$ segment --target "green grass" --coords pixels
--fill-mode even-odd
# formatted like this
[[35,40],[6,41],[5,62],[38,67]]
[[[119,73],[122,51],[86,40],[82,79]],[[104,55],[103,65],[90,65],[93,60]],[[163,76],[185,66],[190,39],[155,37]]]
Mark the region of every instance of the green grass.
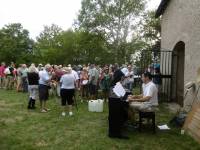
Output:
[[[58,102],[55,98],[49,100],[48,104],[51,111],[44,114],[40,113],[38,108],[34,111],[29,111],[26,109],[27,105],[27,94],[17,93],[14,91],[10,91],[0,90],[0,150],[68,150],[72,149],[79,150],[200,150],[200,145],[189,136],[180,134],[180,129],[173,128],[168,131],[158,131],[155,135],[148,131],[140,133],[136,130],[128,130],[129,140],[110,139],[107,136],[108,125],[107,120],[108,112],[106,104],[104,113],[92,113],[87,111],[87,103],[78,103],[79,109],[74,111],[75,115],[72,117],[61,117],[61,109]],[[162,104],[158,113],[157,114],[157,124],[167,123],[173,115],[169,113]],[[37,108],[38,107],[38,100],[37,103]]]

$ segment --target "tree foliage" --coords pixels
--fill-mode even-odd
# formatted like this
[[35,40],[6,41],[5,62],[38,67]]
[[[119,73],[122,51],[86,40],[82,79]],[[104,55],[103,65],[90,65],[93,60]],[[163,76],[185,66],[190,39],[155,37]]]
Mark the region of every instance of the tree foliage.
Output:
[[44,26],[44,29],[36,39],[37,39],[36,45],[36,49],[38,50],[40,54],[39,57],[43,58],[42,60],[43,64],[45,62],[57,63],[56,62],[59,52],[59,50],[61,46],[61,38],[60,38],[63,31],[60,27],[54,24],[50,25],[52,26]]
[[45,62],[47,62],[55,64],[67,64],[69,63],[78,64],[82,63],[106,61],[107,59],[103,59],[104,56],[108,56],[107,46],[107,43],[104,37],[99,34],[93,33],[91,33],[87,31],[76,30],[74,31],[70,29],[70,30],[65,31],[61,30],[58,26],[53,25],[51,26],[45,26],[39,37],[37,39],[37,47],[40,51],[41,56]]
[[96,63],[100,64],[113,63],[126,63],[133,61],[131,55],[145,49],[159,49],[161,36],[160,38],[160,19],[155,19],[154,16],[155,12],[153,11],[148,12],[144,11],[145,0],[82,0],[82,7],[75,23],[75,29],[64,30],[55,24],[48,26],[44,26],[43,30],[36,39],[34,42],[29,36],[28,30],[24,29],[21,24],[17,23],[6,25],[0,30],[0,61],[4,61],[8,62],[13,61],[18,63],[29,63],[33,62],[38,63],[65,64],[73,64]]
[[149,11],[145,12],[142,16],[142,18],[139,23],[138,28],[138,38],[146,42],[151,47],[159,43],[160,43],[161,39],[161,23],[160,18],[155,19],[155,11]]
[[[143,53],[145,54],[145,59],[152,60],[156,58],[159,59],[160,57],[160,53],[157,51],[160,51],[161,37],[161,22],[160,18],[155,19],[155,11],[146,11],[148,12],[144,12],[139,22],[138,26],[136,30],[136,38],[139,43],[143,43],[136,53],[134,57],[138,57],[135,61],[136,64],[140,63],[137,61],[143,61],[139,59],[137,59],[141,56],[137,55]],[[150,51],[145,51],[147,50],[153,50],[153,56]]]
[[29,34],[28,30],[24,29],[20,23],[12,23],[14,24],[5,25],[0,31],[0,60],[4,61],[9,62],[13,61],[18,63],[31,62],[29,61],[31,60],[26,58],[32,54],[32,48],[34,44],[34,41],[29,38]]
[[82,3],[82,7],[76,23],[79,28],[90,32],[100,33],[105,35],[107,41],[111,44],[113,56],[115,56],[115,60],[120,60],[120,58],[124,58],[126,54],[126,48],[123,47],[126,45],[128,39],[131,35],[133,31],[132,31],[134,24],[135,21],[144,8],[144,0],[83,0]]

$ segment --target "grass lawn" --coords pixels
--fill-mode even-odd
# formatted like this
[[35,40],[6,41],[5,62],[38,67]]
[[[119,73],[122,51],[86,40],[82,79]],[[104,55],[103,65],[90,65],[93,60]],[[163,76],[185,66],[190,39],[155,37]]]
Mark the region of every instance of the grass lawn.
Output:
[[[87,103],[78,103],[79,109],[74,111],[75,115],[72,117],[67,116],[65,117],[61,117],[61,110],[58,101],[54,98],[50,99],[48,102],[51,111],[44,114],[40,113],[38,108],[39,106],[37,100],[37,109],[34,111],[27,111],[27,94],[17,93],[14,91],[10,91],[0,90],[0,150],[68,150],[72,149],[79,150],[147,150],[200,150],[200,145],[189,136],[180,134],[180,129],[173,128],[168,131],[158,131],[155,135],[148,131],[140,133],[136,130],[128,130],[130,138],[129,140],[110,139],[107,136],[108,125],[107,120],[108,112],[106,104],[104,113],[92,113],[87,111]],[[165,107],[161,105],[156,117],[157,124],[168,123],[172,116]]]

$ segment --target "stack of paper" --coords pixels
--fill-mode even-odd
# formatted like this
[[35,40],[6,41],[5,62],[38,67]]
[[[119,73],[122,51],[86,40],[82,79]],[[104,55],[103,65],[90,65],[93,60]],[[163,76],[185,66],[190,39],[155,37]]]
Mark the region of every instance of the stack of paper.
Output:
[[161,130],[169,130],[170,128],[166,125],[162,125],[157,127]]
[[121,83],[119,82],[118,82],[113,89],[113,92],[119,97],[123,97],[124,96],[126,92]]

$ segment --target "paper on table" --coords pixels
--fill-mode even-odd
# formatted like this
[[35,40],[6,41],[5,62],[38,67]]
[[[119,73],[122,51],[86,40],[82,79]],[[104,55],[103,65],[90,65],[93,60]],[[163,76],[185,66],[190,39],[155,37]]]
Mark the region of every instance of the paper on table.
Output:
[[118,82],[113,89],[113,92],[119,97],[123,97],[124,96],[126,92],[124,88],[123,87],[120,82]]
[[157,127],[161,130],[169,130],[170,128],[166,125],[162,125]]

